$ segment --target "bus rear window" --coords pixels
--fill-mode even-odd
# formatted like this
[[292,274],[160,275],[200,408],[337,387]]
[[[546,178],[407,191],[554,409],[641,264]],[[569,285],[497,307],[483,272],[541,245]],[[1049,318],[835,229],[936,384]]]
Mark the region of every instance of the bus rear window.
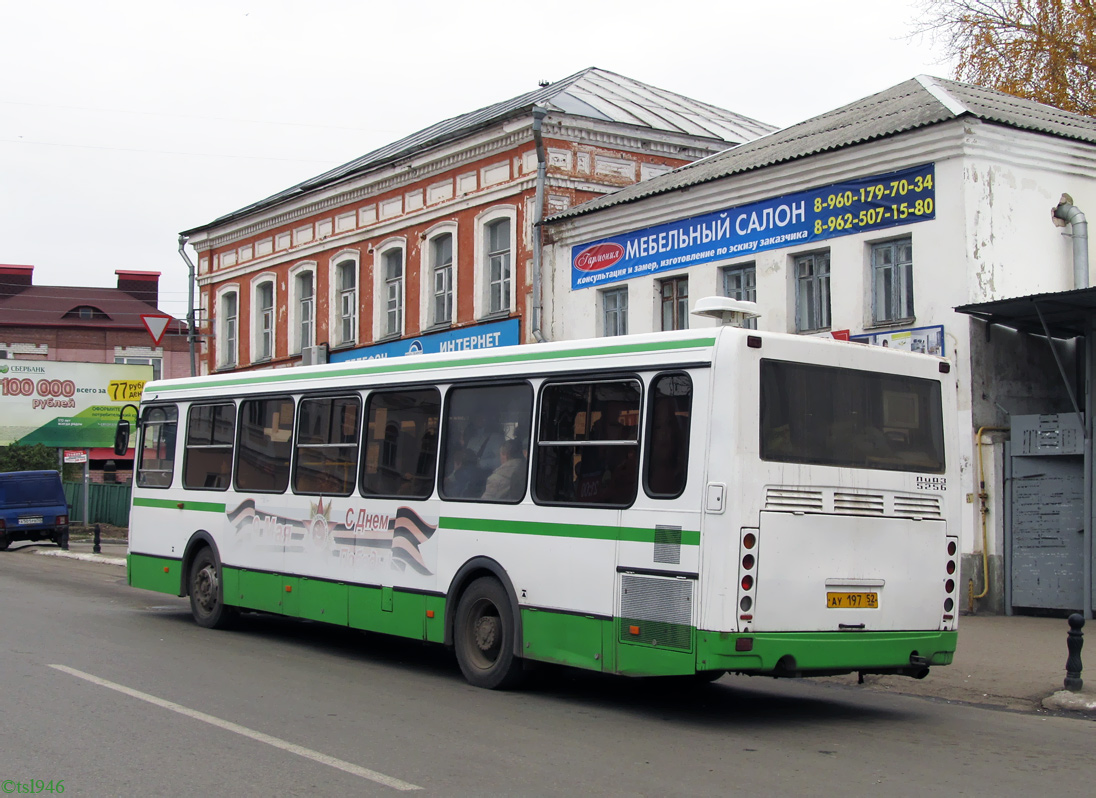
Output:
[[899,375],[768,360],[761,361],[760,417],[760,451],[762,460],[856,468],[941,473],[944,469],[944,449],[940,384],[936,381]]

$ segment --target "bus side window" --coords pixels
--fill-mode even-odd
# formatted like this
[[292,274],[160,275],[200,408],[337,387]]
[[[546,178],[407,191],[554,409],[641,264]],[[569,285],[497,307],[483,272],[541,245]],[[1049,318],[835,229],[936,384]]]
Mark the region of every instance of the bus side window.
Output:
[[188,412],[183,479],[184,488],[193,489],[228,490],[235,434],[235,404],[229,403],[212,405],[192,405]]
[[531,387],[526,383],[505,385],[494,385],[454,388],[447,395],[440,492],[442,498],[449,500],[475,500],[508,503],[519,503],[524,497],[526,489],[529,439],[533,397]]
[[293,492],[317,495],[350,495],[354,488],[358,455],[358,427],[360,415],[360,399],[356,396],[343,397],[325,397],[301,400],[296,439],[296,457],[293,479]]
[[683,493],[687,481],[690,432],[692,384],[688,374],[677,373],[657,376],[652,382],[649,401],[645,485],[646,493],[653,498],[675,498]]
[[641,386],[638,380],[630,378],[598,381],[548,384],[543,390],[539,423],[535,475],[536,498],[544,503],[625,507],[633,503],[637,491]]
[[436,463],[436,441],[440,412],[440,393],[436,388],[377,392],[371,393],[367,401],[365,441],[361,461],[361,491],[364,495],[427,499],[433,492]]
[[293,400],[288,397],[273,397],[264,399],[246,400],[240,403],[239,439],[235,481],[237,490],[269,493],[285,491],[289,484],[292,441]]
[[146,409],[142,423],[142,442],[137,469],[137,484],[142,487],[168,488],[172,482],[178,419],[177,409],[174,405],[150,407]]

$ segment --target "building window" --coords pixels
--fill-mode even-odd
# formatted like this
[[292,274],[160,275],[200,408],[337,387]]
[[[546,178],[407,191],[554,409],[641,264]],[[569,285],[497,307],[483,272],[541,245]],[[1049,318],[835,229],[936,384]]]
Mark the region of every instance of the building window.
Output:
[[797,284],[796,307],[796,316],[797,332],[806,332],[830,328],[830,252],[826,251],[796,256],[795,263]]
[[339,315],[337,328],[338,332],[337,345],[351,344],[355,342],[357,330],[357,262],[353,260],[343,260],[336,265],[337,306]]
[[[142,365],[150,365],[153,370],[152,380],[157,380],[161,379],[162,373],[162,357],[134,356],[115,356],[114,361],[117,364]],[[0,359],[4,358],[8,353],[4,352],[0,354]]]
[[628,288],[621,288],[606,290],[601,293],[602,305],[603,327],[602,335],[607,336],[627,335],[628,331]]
[[878,324],[910,320],[914,317],[912,273],[912,242],[910,238],[872,244],[871,253],[873,297],[873,322]]
[[688,276],[680,276],[660,281],[661,305],[661,330],[680,330],[688,328]]
[[[756,270],[754,262],[726,267],[722,270],[723,286],[723,296],[730,298],[745,301],[756,302]],[[757,318],[750,318],[741,326],[751,329],[757,329]]]
[[270,281],[264,281],[256,286],[254,303],[255,313],[255,320],[253,361],[270,360],[273,356],[274,316],[274,283]]
[[430,244],[430,253],[432,277],[431,320],[434,325],[447,324],[452,322],[453,291],[453,235],[448,233],[432,238]]
[[509,218],[502,218],[489,223],[485,228],[488,283],[488,313],[497,313],[510,310],[511,270],[511,261],[510,240],[511,222]]
[[218,355],[218,367],[225,368],[236,366],[237,360],[238,318],[238,294],[235,290],[224,293],[220,298],[219,317],[220,321]]
[[315,346],[315,276],[314,265],[298,271],[292,276],[292,288],[290,325],[293,337],[293,353],[298,353]]
[[385,252],[382,259],[384,277],[385,317],[384,336],[390,336],[401,335],[403,330],[403,280],[404,272],[402,248],[394,248]]

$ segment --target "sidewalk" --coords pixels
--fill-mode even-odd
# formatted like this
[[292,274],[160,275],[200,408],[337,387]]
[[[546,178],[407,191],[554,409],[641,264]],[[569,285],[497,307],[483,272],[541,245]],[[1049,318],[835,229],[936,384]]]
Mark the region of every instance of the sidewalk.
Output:
[[[1080,654],[1089,666],[1081,673],[1085,688],[1079,693],[1071,693],[1063,689],[1068,652],[1066,644],[1069,627],[1065,618],[1039,618],[1019,616],[962,616],[959,622],[958,646],[953,664],[943,667],[934,667],[924,680],[890,676],[865,676],[865,686],[876,690],[1027,711],[1077,711],[1096,716],[1096,621],[1089,620],[1083,630],[1088,641]],[[853,686],[857,680],[854,675],[838,679]]]
[[[858,686],[856,674],[830,678],[835,682],[853,687],[1024,711],[1079,712],[1096,719],[1096,620],[1088,620],[1083,630],[1088,641],[1080,654],[1087,667],[1081,672],[1085,687],[1078,694],[1063,690],[1069,626],[1065,618],[1038,618],[1019,616],[962,616],[959,623],[959,642],[954,662],[949,666],[933,668],[924,680],[892,676],[865,676],[863,686]],[[93,553],[91,539],[71,540],[67,553],[51,545],[39,546],[37,554],[99,562],[106,566],[125,567],[126,545],[125,540],[103,540],[100,554]]]

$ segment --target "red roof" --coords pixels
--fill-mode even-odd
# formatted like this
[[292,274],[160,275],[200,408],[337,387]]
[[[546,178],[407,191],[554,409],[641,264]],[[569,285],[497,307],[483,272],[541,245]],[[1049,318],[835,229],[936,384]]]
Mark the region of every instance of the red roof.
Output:
[[[125,291],[115,288],[57,286],[39,286],[31,285],[11,296],[0,296],[0,326],[78,327],[85,328],[146,330],[140,316],[152,314],[165,315],[152,304],[142,301]],[[184,323],[174,318],[168,325],[168,333],[184,333]],[[92,318],[81,317],[78,309],[92,307]]]

